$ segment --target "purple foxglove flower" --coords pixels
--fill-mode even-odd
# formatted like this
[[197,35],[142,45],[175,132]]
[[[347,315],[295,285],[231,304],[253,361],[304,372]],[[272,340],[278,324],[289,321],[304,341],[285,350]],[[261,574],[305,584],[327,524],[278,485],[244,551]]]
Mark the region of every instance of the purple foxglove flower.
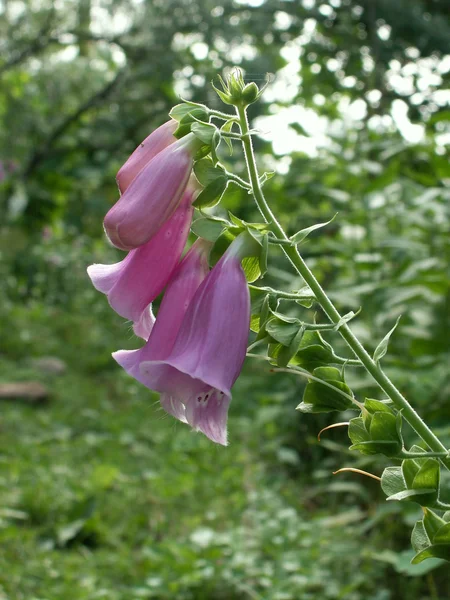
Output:
[[193,156],[201,143],[192,133],[168,146],[143,167],[129,185],[116,203],[109,211],[105,217],[104,222],[105,231],[113,245],[124,250],[132,250],[148,242],[174,213],[180,203],[189,180],[193,164]]
[[223,445],[227,445],[227,417],[231,396],[231,388],[240,373],[246,353],[250,320],[250,299],[246,279],[240,263],[242,248],[241,241],[238,237],[198,288],[189,305],[173,347],[168,355],[160,358],[157,354],[150,358],[142,356],[138,375],[135,363],[132,374],[149,388],[162,393],[161,402],[166,411],[200,431],[213,441]]
[[[174,272],[163,297],[156,320],[146,345],[138,350],[123,350],[113,353],[114,359],[132,376],[145,385],[147,380],[142,376],[139,368],[141,363],[145,361],[161,360],[167,357],[172,349],[187,309],[195,293],[209,271],[207,258],[211,244],[199,239],[193,245]],[[162,393],[160,400],[166,411],[175,416],[180,420],[186,422],[184,415],[184,404]]]
[[150,306],[151,302],[159,295],[167,284],[180,258],[186,243],[192,218],[193,210],[192,204],[193,196],[193,191],[189,188],[184,194],[182,203],[171,217],[150,241],[130,252],[121,262],[110,265],[95,264],[88,267],[88,273],[95,288],[99,291],[106,294],[110,305],[121,316],[132,321],[135,334],[145,339],[149,337],[154,321]]
[[159,127],[154,131],[139,145],[120,169],[117,174],[116,180],[120,191],[123,194],[137,175],[157,154],[176,141],[176,139],[173,134],[176,129],[178,124],[175,120],[170,120]]

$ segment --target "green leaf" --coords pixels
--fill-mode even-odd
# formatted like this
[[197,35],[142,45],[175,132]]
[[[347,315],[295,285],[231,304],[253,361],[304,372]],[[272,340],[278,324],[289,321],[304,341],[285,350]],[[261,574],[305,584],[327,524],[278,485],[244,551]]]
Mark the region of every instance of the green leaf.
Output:
[[200,237],[209,241],[215,242],[220,235],[227,226],[227,221],[223,220],[205,217],[201,217],[192,222],[191,228],[192,232],[199,237]]
[[221,178],[225,176],[224,168],[220,165],[214,165],[210,157],[204,158],[196,162],[194,166],[194,173],[197,179],[202,186],[206,187],[217,178]]
[[338,368],[334,367],[326,367],[322,366],[315,368],[313,374],[315,376],[326,381],[339,381],[343,382],[343,377],[341,372]]
[[[234,119],[230,119],[223,124],[220,130],[225,132],[227,133],[231,132],[232,128],[236,121]],[[229,138],[223,135],[222,139],[224,139],[224,140],[227,145],[229,149],[230,157],[233,153],[233,146],[232,139]]]
[[212,268],[218,261],[236,237],[235,233],[229,228],[228,228],[222,232],[216,240],[210,252],[209,259],[209,263]]
[[196,116],[194,117],[198,119],[207,121],[209,117],[209,110],[205,105],[191,102],[183,102],[173,107],[169,113],[169,116],[173,119],[179,122],[185,117],[190,114]]
[[299,348],[301,341],[305,331],[302,326],[297,332],[288,347],[284,346],[280,351],[277,357],[277,362],[278,366],[282,367],[286,366],[297,352]]
[[372,440],[394,441],[399,444],[399,451],[402,446],[398,437],[396,417],[392,414],[385,412],[375,412],[370,425],[369,433]]
[[179,139],[191,132],[193,123],[200,121],[209,121],[209,114],[202,109],[196,108],[191,108],[187,113],[182,116],[179,120],[178,126],[174,133],[174,136]]
[[193,204],[194,208],[209,208],[214,206],[219,203],[222,196],[226,189],[228,182],[228,178],[224,175],[219,176],[210,182],[199,194]]
[[[305,347],[301,347],[292,360],[292,363],[305,369],[311,371],[320,366],[329,364],[332,360],[332,355],[330,350],[319,344],[313,344]],[[304,338],[303,337],[302,343],[303,345]]]
[[252,312],[258,313],[260,314],[252,314],[251,321],[251,330],[255,331],[258,334],[255,341],[261,339],[266,336],[265,326],[269,313],[269,295],[266,295],[263,300],[262,304],[259,305],[259,311],[253,309],[253,302],[252,305]]
[[268,235],[264,234],[262,237],[262,244],[261,251],[259,257],[260,276],[262,277],[266,274],[268,266],[268,252],[269,246],[268,241]]
[[431,488],[429,489],[418,490],[412,489],[404,490],[387,498],[387,501],[391,501],[395,500],[396,501],[407,500],[414,501],[422,505],[425,500],[424,498],[435,491]]
[[395,442],[382,440],[378,441],[369,440],[364,442],[360,442],[351,446],[349,449],[352,450],[357,450],[363,454],[368,455],[383,454],[389,457],[394,456],[398,453],[398,446]]
[[355,436],[355,441],[350,448],[352,450],[357,450],[364,454],[369,455],[380,453],[389,456],[395,456],[402,449],[402,443],[397,430],[397,417],[389,412],[384,412],[378,411],[373,414],[368,422],[365,418],[360,418],[356,425],[358,426],[357,433]]
[[381,479],[381,486],[384,493],[389,497],[401,492],[406,489],[406,484],[403,476],[401,467],[387,467],[383,472]]
[[[428,536],[430,540],[434,543],[438,543],[435,537],[442,528],[446,526],[446,524],[444,520],[431,510],[428,508],[424,508],[424,514],[423,523]],[[441,543],[445,543],[445,532],[443,538],[444,541]],[[448,539],[449,543],[450,543],[450,538]]]
[[314,377],[323,380],[327,385],[318,382],[314,380],[308,383],[305,389],[302,403],[296,408],[303,412],[327,412],[336,410],[341,411],[353,407],[353,403],[351,399],[352,393],[350,389],[342,380],[342,375],[338,368],[331,367],[319,367],[313,370]]
[[411,543],[413,548],[417,553],[429,547],[431,543],[424,525],[423,520],[419,520],[421,521],[417,521],[413,529],[411,537]]
[[376,412],[384,412],[394,414],[393,410],[392,410],[387,402],[383,402],[378,400],[366,398],[364,403],[364,407],[369,413],[373,414]]
[[217,130],[215,126],[211,124],[201,123],[194,121],[191,126],[191,132],[204,143],[211,146],[213,142],[214,135]]
[[298,319],[286,317],[283,321],[278,315],[269,319],[266,325],[266,331],[273,339],[286,346],[289,346],[297,333],[301,327],[301,323]]
[[351,311],[345,315],[341,317],[336,325],[335,326],[333,330],[338,331],[343,324],[345,324],[351,320],[356,316],[358,315],[361,310],[360,308],[356,313],[353,311]]
[[412,560],[412,564],[417,564],[428,558],[439,558],[450,562],[450,545],[442,545],[433,545],[422,551],[417,554]]
[[[327,385],[312,381],[306,385],[302,403],[297,406],[297,410],[306,413],[318,413],[336,411],[343,411],[353,406],[352,401],[346,396],[351,396],[351,390],[347,385],[339,381],[334,381]],[[345,395],[339,392],[343,392]]]
[[336,215],[334,215],[333,218],[326,222],[316,224],[307,228],[301,230],[289,238],[294,244],[299,244],[312,232],[320,228],[324,227],[330,223],[335,219]]
[[274,177],[275,173],[274,171],[269,171],[271,172],[265,172],[260,176],[259,181],[260,185],[263,186],[266,182],[267,181]]
[[420,468],[416,461],[412,459],[404,459],[401,466],[403,476],[407,487],[410,488],[413,486],[413,482],[416,475]]
[[429,457],[420,468],[413,480],[412,487],[415,489],[426,489],[430,488],[439,490],[440,478],[440,469],[438,460]]
[[397,327],[401,317],[399,316],[394,326],[386,335],[379,344],[375,350],[373,357],[374,362],[379,362],[381,358],[383,358],[386,354],[388,347],[390,337]]
[[435,534],[432,540],[434,544],[448,544],[450,547],[450,523],[447,523],[443,522],[445,523]]
[[251,283],[255,281],[261,277],[260,262],[258,256],[251,256],[249,257],[245,257],[242,261],[242,267],[246,276],[247,282]]
[[364,425],[363,419],[360,417],[356,417],[351,419],[349,423],[348,432],[349,437],[353,444],[357,444],[363,442],[369,441],[369,435]]

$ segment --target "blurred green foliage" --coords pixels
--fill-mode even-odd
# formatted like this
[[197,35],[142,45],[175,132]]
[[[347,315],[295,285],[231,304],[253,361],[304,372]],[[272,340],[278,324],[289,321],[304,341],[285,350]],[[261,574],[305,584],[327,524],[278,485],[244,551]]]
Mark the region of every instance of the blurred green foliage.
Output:
[[[363,307],[351,326],[371,351],[402,314],[384,361],[388,373],[444,441],[450,442],[449,365],[449,165],[444,143],[450,115],[441,92],[448,86],[448,3],[444,0],[358,0],[297,1],[125,0],[42,2],[4,0],[0,5],[0,114],[3,125],[0,130],[0,377],[3,382],[39,380],[52,391],[48,402],[40,407],[2,400],[0,432],[0,598],[8,600],[178,599],[359,600],[447,599],[450,589],[448,569],[435,560],[412,566],[408,532],[421,513],[412,505],[386,504],[375,482],[331,472],[349,464],[380,474],[385,459],[349,452],[345,429],[326,432],[319,445],[315,433],[330,423],[329,416],[295,414],[306,382],[290,375],[269,373],[262,363],[248,362],[234,393],[229,422],[231,446],[223,450],[161,415],[156,397],[122,373],[109,355],[114,349],[138,347],[129,326],[111,312],[104,297],[92,290],[84,269],[89,263],[118,261],[121,253],[107,246],[102,235],[102,217],[118,196],[114,176],[123,161],[152,128],[162,123],[180,94],[223,110],[208,82],[225,67],[240,63],[250,81],[274,73],[264,101],[249,109],[264,131],[264,115],[284,114],[299,142],[312,138],[307,119],[286,111],[293,105],[320,114],[328,142],[309,155],[296,150],[274,158],[269,141],[255,143],[261,168],[278,172],[265,186],[267,197],[289,234],[339,215],[328,227],[312,233],[303,246],[304,256],[343,313]],[[271,271],[264,283],[290,290],[301,288],[275,249],[270,256]],[[259,218],[247,195],[236,188],[228,189],[223,206],[249,222]],[[361,400],[379,393],[365,376],[348,372],[345,379]],[[66,373],[54,376],[37,368],[34,358],[56,356],[67,364]],[[393,115],[403,110],[424,135],[412,144]],[[237,147],[232,157],[221,148],[223,162],[239,172],[243,160]],[[358,113],[357,100],[366,106],[358,118],[349,119],[342,107]],[[311,320],[314,312],[299,305],[295,316]]]

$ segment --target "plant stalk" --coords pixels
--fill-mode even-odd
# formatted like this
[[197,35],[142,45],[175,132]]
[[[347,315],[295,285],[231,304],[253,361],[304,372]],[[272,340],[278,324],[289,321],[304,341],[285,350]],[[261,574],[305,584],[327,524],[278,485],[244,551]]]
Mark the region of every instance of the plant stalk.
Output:
[[[339,328],[339,333],[358,359],[381,388],[393,402],[398,410],[402,410],[402,415],[414,430],[433,452],[446,454],[449,452],[392,382],[382,370],[379,364],[373,360],[345,322]],[[256,204],[264,219],[270,226],[271,230],[277,238],[288,240],[286,233],[271,210],[264,196],[260,183],[251,139],[246,109],[241,107],[236,107],[242,136],[242,143],[253,194]],[[336,324],[342,319],[340,314],[307,265],[298,250],[297,246],[287,246],[281,245],[281,249],[294,267],[314,293],[316,299],[331,322]],[[450,469],[450,459],[440,458],[444,465]]]

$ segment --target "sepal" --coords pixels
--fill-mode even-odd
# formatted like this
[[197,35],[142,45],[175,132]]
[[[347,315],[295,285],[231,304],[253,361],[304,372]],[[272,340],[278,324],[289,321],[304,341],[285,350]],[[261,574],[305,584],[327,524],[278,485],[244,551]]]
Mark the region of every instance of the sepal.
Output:
[[174,136],[179,139],[191,132],[193,124],[199,122],[207,124],[209,123],[210,113],[209,109],[205,105],[185,102],[174,107],[173,107],[169,114],[170,117],[178,122],[178,126],[174,133]]
[[296,408],[304,413],[318,413],[336,411],[343,411],[353,407],[353,395],[350,389],[344,381],[343,373],[338,369],[334,367],[317,367],[313,372],[314,379],[309,381],[305,389],[302,402]]
[[450,523],[429,509],[425,507],[423,519],[416,523],[412,533],[411,540],[412,545],[417,554],[412,559],[412,564],[417,564],[428,558],[438,558],[450,561]]
[[395,457],[401,450],[403,446],[403,441],[401,431],[401,413],[395,414],[387,403],[371,399],[366,399],[363,409],[361,417],[354,418],[350,421],[348,433],[352,443],[350,450],[357,450],[366,455],[383,454],[389,457]]
[[[401,467],[389,467],[384,470],[381,479],[381,487],[387,496],[387,500],[407,501],[411,501],[427,507],[434,507],[438,501],[440,488],[440,468],[438,460],[424,456],[424,458],[407,459],[403,460]],[[412,450],[419,452],[423,451],[420,447],[413,447]]]

